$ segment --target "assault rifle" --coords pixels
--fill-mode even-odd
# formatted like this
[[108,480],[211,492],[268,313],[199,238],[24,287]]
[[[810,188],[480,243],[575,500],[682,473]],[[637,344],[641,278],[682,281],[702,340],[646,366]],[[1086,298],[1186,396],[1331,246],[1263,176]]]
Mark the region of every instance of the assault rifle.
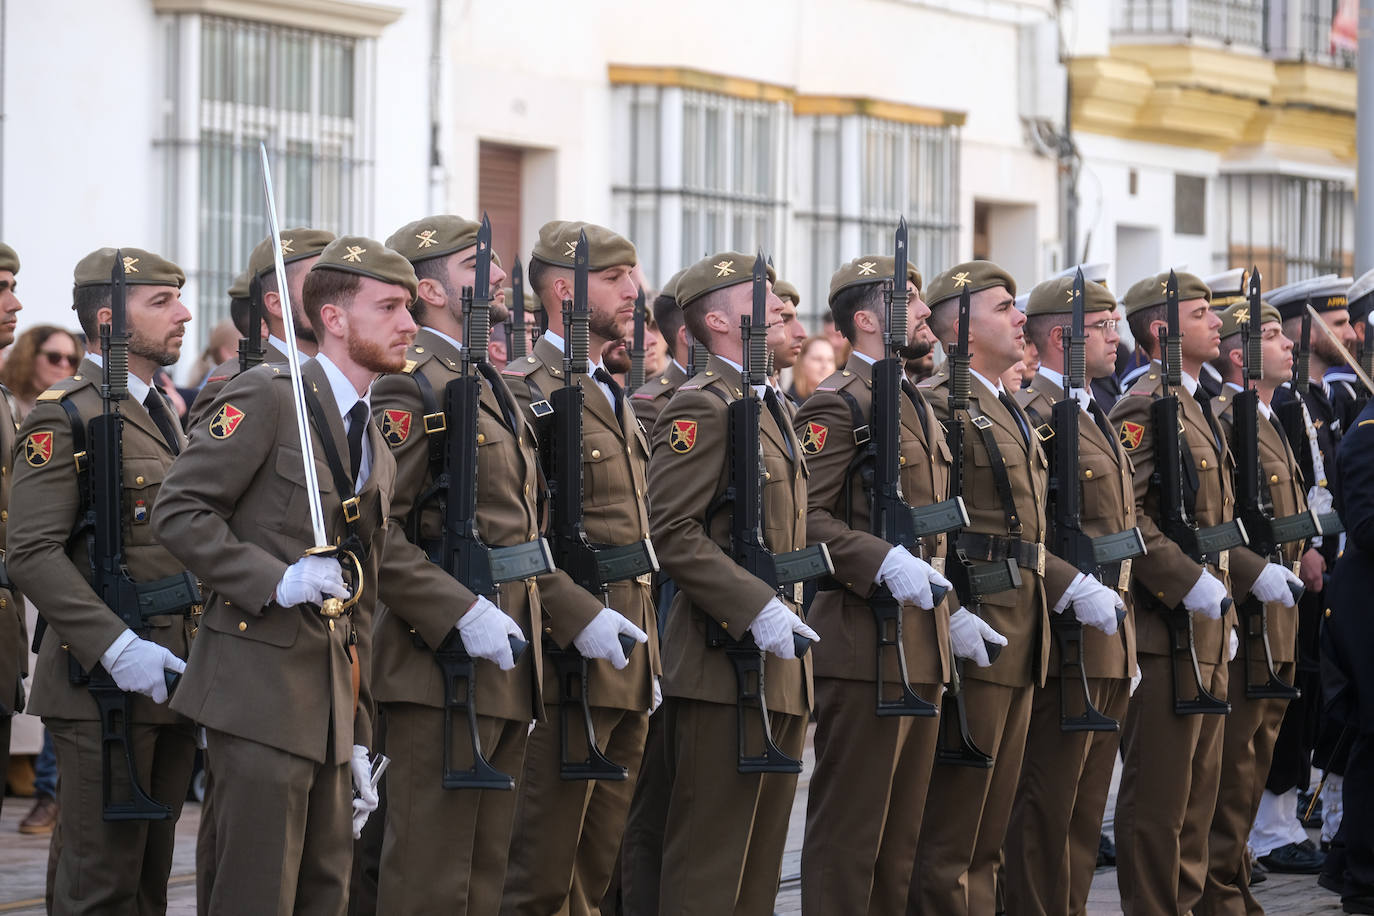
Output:
[[[949,374],[947,441],[951,451],[950,498],[962,498],[964,487],[965,424],[968,419],[970,391],[970,351],[969,347],[970,295],[965,284],[961,289],[958,311],[958,342],[947,355]],[[951,670],[951,682],[944,695],[940,720],[940,743],[937,749],[937,763],[991,769],[993,757],[977,747],[968,726],[966,707],[962,686],[962,662],[956,659]],[[996,573],[996,577],[982,574],[958,547],[956,543],[946,570],[961,604],[976,613],[982,596],[1009,588],[1019,588],[1021,584],[1020,572],[1014,560],[1007,560],[1002,564],[985,564],[984,568]],[[1002,647],[985,641],[989,659],[995,661]]]
[[[442,425],[431,432],[432,420],[426,416],[427,433],[445,432],[441,464],[431,492],[442,500],[443,532],[439,543],[427,544],[431,559],[474,593],[500,602],[499,585],[549,573],[553,567],[548,544],[543,538],[513,546],[491,547],[484,543],[477,529],[479,404],[485,376],[494,387],[501,383],[486,361],[490,322],[491,227],[485,213],[477,236],[477,260],[474,286],[462,289],[465,326],[460,375],[445,385],[445,411],[438,419]],[[512,790],[514,778],[496,769],[483,754],[478,730],[476,700],[478,685],[474,660],[467,652],[455,628],[433,652],[443,675],[444,697],[442,787]],[[468,769],[455,768],[452,758],[453,721],[458,714],[465,715],[473,763]],[[518,660],[529,644],[513,635],[509,638],[513,657]]]
[[[1263,351],[1260,280],[1257,268],[1252,266],[1249,280],[1248,313],[1241,327],[1244,359],[1242,391],[1233,397],[1234,436],[1233,447],[1237,462],[1237,512],[1247,532],[1251,549],[1268,560],[1282,563],[1281,546],[1286,543],[1306,540],[1320,532],[1315,513],[1309,510],[1282,518],[1274,518],[1272,497],[1262,473],[1258,443],[1259,431],[1258,393],[1251,385],[1263,377]],[[1246,675],[1245,687],[1247,699],[1267,698],[1298,699],[1300,691],[1280,678],[1275,670],[1268,632],[1267,611],[1263,602],[1249,595],[1238,604],[1243,626],[1242,638]],[[1262,682],[1251,681],[1256,661],[1263,661],[1265,674]],[[1289,582],[1295,603],[1302,597],[1304,587]]]
[[[824,543],[778,555],[771,551],[764,534],[763,480],[765,472],[761,447],[761,418],[764,405],[755,388],[765,384],[767,321],[766,311],[767,277],[763,256],[759,253],[752,268],[752,313],[741,317],[743,395],[728,404],[728,477],[726,490],[708,509],[705,522],[708,531],[715,513],[729,504],[731,512],[730,551],[732,558],[750,574],[800,605],[801,583],[832,574],[833,564]],[[801,773],[801,762],[779,748],[772,737],[766,698],[764,653],[747,630],[736,639],[713,619],[707,621],[707,647],[724,649],[735,670],[737,685],[737,711],[738,771],[742,773]],[[763,750],[756,754],[747,753],[748,721],[752,710],[762,735]],[[794,633],[794,651],[799,660],[810,648],[810,641]],[[787,421],[778,414],[774,416],[780,427]]]
[[[608,585],[659,571],[652,544],[647,537],[623,546],[605,547],[590,544],[584,527],[583,428],[584,391],[580,381],[588,375],[589,315],[587,296],[589,249],[586,235],[581,233],[575,250],[574,300],[564,302],[564,385],[548,397],[554,414],[549,440],[552,496],[549,505],[552,548],[556,564],[579,585],[608,604]],[[617,781],[627,779],[628,769],[609,760],[598,748],[586,688],[588,665],[586,659],[572,645],[551,653],[558,674],[561,760],[560,777],[566,780],[604,779]],[[569,718],[575,711],[581,714],[588,755],[583,761],[569,760],[570,736]],[[621,647],[627,658],[636,644],[631,636],[620,635]]]
[[[903,217],[894,235],[894,271],[892,280],[884,284],[886,357],[873,365],[873,397],[871,430],[855,432],[869,435],[867,454],[871,457],[870,532],[889,543],[922,552],[921,539],[958,530],[969,522],[961,497],[957,496],[916,510],[907,503],[901,487],[901,403],[910,385],[904,376],[903,354],[908,345],[908,295],[907,288],[908,240],[907,226]],[[937,707],[919,696],[911,685],[903,638],[903,605],[883,586],[878,584],[867,601],[876,623],[876,715],[935,717]],[[886,696],[883,663],[890,652],[895,658],[900,696]],[[945,595],[945,588],[932,586],[932,597],[937,606]],[[911,397],[911,405],[919,410],[916,399]]]
[[245,372],[263,362],[265,351],[261,336],[262,314],[262,294],[260,277],[255,274],[250,280],[249,289],[249,301],[246,322],[246,332],[239,342],[239,360],[240,372]]
[[631,362],[627,381],[629,392],[637,391],[645,383],[645,333],[646,311],[644,288],[639,287],[634,309],[632,342],[629,355]]
[[512,292],[512,300],[509,311],[507,341],[508,362],[513,363],[527,356],[529,338],[525,327],[524,276],[522,263],[517,256],[511,272]]
[[[1192,515],[1198,486],[1197,470],[1181,436],[1180,403],[1175,390],[1181,386],[1181,349],[1177,277],[1172,270],[1166,288],[1166,326],[1158,332],[1162,369],[1161,395],[1151,403],[1154,462],[1152,484],[1159,494],[1161,532],[1180,547],[1195,563],[1218,562],[1223,551],[1246,544],[1245,526],[1238,520],[1200,529]],[[1171,640],[1171,675],[1175,715],[1228,714],[1231,704],[1210,694],[1203,681],[1197,655],[1192,613],[1182,606],[1166,607],[1143,587],[1135,592],[1163,616]],[[1185,653],[1189,660],[1197,693],[1190,699],[1181,696],[1178,674],[1179,657]],[[1222,600],[1222,616],[1232,603],[1229,597]],[[1185,493],[1185,472],[1189,481]]]
[[[89,421],[90,456],[86,480],[89,490],[82,526],[91,532],[92,589],[129,629],[141,638],[148,635],[151,618],[164,615],[188,615],[198,610],[201,599],[197,580],[188,571],[149,582],[135,582],[127,571],[124,538],[122,435],[124,421],[120,404],[128,395],[129,336],[123,254],[116,249],[112,271],[111,322],[100,327],[103,367],[100,394],[103,404],[102,414]],[[171,816],[171,807],[152,798],[139,783],[132,736],[131,696],[118,687],[110,674],[99,663],[87,674],[69,653],[69,677],[73,683],[85,685],[98,707],[101,735],[102,818],[107,821],[162,820]],[[128,798],[114,798],[114,754],[122,756]],[[180,674],[164,669],[169,696],[179,682]]]
[[[1052,438],[1050,488],[1053,553],[1087,575],[1098,577],[1111,588],[1129,582],[1130,559],[1145,554],[1144,542],[1138,528],[1093,538],[1083,531],[1081,516],[1081,489],[1078,480],[1081,408],[1073,392],[1086,389],[1084,306],[1084,278],[1080,269],[1073,278],[1071,323],[1063,328],[1064,366],[1064,397],[1053,405],[1049,433],[1040,432],[1043,442]],[[1051,614],[1051,630],[1059,657],[1060,726],[1062,731],[1116,731],[1120,723],[1096,709],[1092,702],[1084,664],[1083,626],[1069,607],[1059,614]],[[1069,680],[1078,681],[1082,710],[1077,716],[1069,713]],[[1125,621],[1124,606],[1117,613],[1118,627]]]

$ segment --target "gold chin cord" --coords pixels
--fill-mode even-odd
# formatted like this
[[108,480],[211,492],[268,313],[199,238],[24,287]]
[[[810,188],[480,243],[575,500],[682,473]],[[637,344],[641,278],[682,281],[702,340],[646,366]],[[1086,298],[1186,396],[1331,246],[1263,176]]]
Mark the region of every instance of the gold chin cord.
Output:
[[344,572],[345,584],[351,594],[345,599],[326,597],[319,611],[326,618],[335,619],[351,611],[358,602],[365,587],[364,571],[360,561],[353,552],[338,546],[317,546],[307,550],[304,556],[319,557],[332,557],[338,560]]

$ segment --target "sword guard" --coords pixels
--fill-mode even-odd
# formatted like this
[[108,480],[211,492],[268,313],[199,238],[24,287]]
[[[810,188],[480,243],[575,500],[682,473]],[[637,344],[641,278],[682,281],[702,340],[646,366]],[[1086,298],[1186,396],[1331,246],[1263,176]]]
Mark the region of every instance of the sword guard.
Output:
[[[320,608],[321,615],[330,619],[336,619],[351,611],[360,599],[364,586],[364,573],[360,560],[353,552],[337,546],[324,545],[313,547],[305,551],[305,556],[320,557],[332,557],[338,560],[344,572],[345,585],[350,589],[350,596],[344,599],[331,596],[325,599]],[[351,578],[349,574],[350,564],[352,568]]]

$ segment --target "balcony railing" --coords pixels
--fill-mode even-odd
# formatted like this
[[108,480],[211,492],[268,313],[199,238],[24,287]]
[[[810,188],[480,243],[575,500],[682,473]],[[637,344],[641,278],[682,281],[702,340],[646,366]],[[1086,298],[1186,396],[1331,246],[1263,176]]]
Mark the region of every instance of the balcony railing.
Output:
[[1120,0],[1117,11],[1116,33],[1121,34],[1148,35],[1170,35],[1209,39],[1228,44],[1264,49],[1267,45],[1265,24],[1270,0]]

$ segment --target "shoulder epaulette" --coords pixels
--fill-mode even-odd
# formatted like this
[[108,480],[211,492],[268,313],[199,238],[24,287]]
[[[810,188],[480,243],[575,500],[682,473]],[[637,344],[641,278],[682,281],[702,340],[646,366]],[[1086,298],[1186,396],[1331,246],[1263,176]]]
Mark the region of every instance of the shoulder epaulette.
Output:
[[418,366],[419,362],[411,359],[407,359],[402,370],[402,374],[413,374]]
[[36,399],[37,402],[59,402],[75,391],[91,382],[83,376],[78,374],[58,381],[51,387],[39,394]]
[[665,376],[646,384],[631,395],[632,399],[645,400],[653,400],[660,397],[671,395],[675,390],[672,386],[671,380]]
[[530,355],[525,358],[508,363],[506,367],[501,371],[503,375],[522,378],[530,374],[542,365],[541,361],[536,357]]

